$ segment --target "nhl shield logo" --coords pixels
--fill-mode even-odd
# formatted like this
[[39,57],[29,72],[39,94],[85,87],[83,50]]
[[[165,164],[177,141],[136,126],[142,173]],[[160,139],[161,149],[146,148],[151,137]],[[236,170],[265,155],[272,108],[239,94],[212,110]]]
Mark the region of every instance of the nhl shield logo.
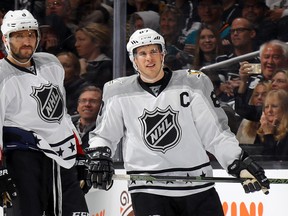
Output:
[[148,148],[154,151],[159,151],[164,153],[177,145],[181,138],[181,129],[178,120],[178,116],[179,112],[174,110],[169,106],[164,110],[157,108],[151,112],[145,109],[143,115],[139,119],[141,124],[144,141]]
[[41,119],[49,123],[56,122],[60,123],[64,113],[64,101],[61,93],[58,86],[52,85],[52,83],[48,83],[50,84],[43,84],[39,87],[36,87],[32,86],[32,91],[31,95],[37,102],[37,107],[38,113]]

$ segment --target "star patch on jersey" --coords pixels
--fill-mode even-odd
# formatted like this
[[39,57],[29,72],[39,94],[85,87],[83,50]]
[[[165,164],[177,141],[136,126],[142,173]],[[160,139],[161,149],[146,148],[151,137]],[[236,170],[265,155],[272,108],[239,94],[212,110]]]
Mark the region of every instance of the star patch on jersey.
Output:
[[159,151],[163,153],[175,147],[179,142],[182,136],[181,129],[179,124],[178,119],[179,112],[172,109],[170,105],[165,110],[158,108],[152,111],[149,111],[145,109],[143,113],[139,118],[141,125],[144,142],[148,148],[154,151]]
[[29,95],[36,100],[37,104],[37,108],[38,114],[42,120],[51,123],[55,122],[60,123],[61,120],[64,114],[64,102],[63,97],[60,90],[58,86],[54,85],[53,86],[51,82],[47,84],[43,84],[39,87],[32,86],[32,90],[33,92]]

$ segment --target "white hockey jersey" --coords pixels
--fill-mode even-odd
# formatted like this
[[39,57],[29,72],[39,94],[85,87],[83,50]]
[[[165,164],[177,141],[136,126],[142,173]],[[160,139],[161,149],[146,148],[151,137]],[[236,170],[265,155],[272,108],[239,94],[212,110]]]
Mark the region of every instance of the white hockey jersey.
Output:
[[[0,60],[0,123],[1,127],[14,127],[33,132],[34,136],[37,141],[37,146],[49,157],[55,160],[61,166],[67,168],[72,167],[75,162],[76,154],[76,144],[74,136],[77,132],[70,118],[66,112],[65,103],[65,91],[63,86],[64,74],[64,70],[57,58],[51,54],[45,53],[35,53],[33,59],[35,66],[35,71],[34,73],[25,68],[18,67],[5,59]],[[0,132],[1,142],[1,149],[3,149],[3,132],[1,128]]]
[[[165,83],[161,87],[159,95],[155,96],[147,86],[141,81],[137,75],[116,79],[106,84],[103,93],[103,104],[97,120],[97,127],[90,134],[90,147],[109,146],[114,153],[117,144],[122,138],[124,166],[128,174],[148,174],[178,176],[213,176],[212,169],[206,150],[214,155],[225,170],[234,160],[239,158],[241,151],[239,144],[233,133],[229,130],[227,117],[220,105],[213,91],[213,87],[209,78],[203,73],[184,70],[171,72],[165,69]],[[184,183],[174,182],[149,182],[135,181],[129,183],[129,192],[147,192],[161,195],[174,196],[184,196],[197,193],[213,187],[214,183],[204,183],[188,182]]]

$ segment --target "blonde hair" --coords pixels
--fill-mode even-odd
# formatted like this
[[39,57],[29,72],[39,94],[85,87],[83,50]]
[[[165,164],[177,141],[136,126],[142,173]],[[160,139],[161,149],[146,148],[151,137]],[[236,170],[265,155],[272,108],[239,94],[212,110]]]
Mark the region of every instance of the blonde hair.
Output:
[[[279,124],[277,126],[273,135],[276,141],[281,141],[286,135],[288,131],[288,108],[287,110],[288,104],[288,92],[284,90],[280,89],[278,90],[270,90],[267,95],[265,99],[265,102],[266,102],[267,99],[270,98],[274,97],[279,99],[280,103],[280,110],[282,111],[283,115],[279,120]],[[264,132],[260,125],[260,127],[257,132],[257,133],[262,141],[264,140]],[[263,106],[264,108],[265,104],[264,102],[264,106]]]
[[110,29],[107,25],[99,23],[94,23],[92,22],[85,25],[81,25],[76,29],[76,33],[78,31],[82,31],[86,34],[91,38],[93,42],[99,42],[100,47],[102,52],[105,52],[105,49],[110,47],[111,39],[111,33]]

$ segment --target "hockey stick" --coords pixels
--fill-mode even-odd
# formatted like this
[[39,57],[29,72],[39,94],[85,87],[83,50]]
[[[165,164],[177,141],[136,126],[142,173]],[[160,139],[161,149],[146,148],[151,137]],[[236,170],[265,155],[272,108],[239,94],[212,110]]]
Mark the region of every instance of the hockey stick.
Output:
[[[203,182],[224,183],[241,183],[248,179],[243,178],[225,177],[211,177],[191,176],[167,176],[151,175],[133,174],[129,175],[123,174],[114,174],[113,176],[113,180],[121,180],[142,181],[161,181],[188,182]],[[288,179],[276,178],[271,178],[267,179],[269,180],[271,184],[288,184]]]

